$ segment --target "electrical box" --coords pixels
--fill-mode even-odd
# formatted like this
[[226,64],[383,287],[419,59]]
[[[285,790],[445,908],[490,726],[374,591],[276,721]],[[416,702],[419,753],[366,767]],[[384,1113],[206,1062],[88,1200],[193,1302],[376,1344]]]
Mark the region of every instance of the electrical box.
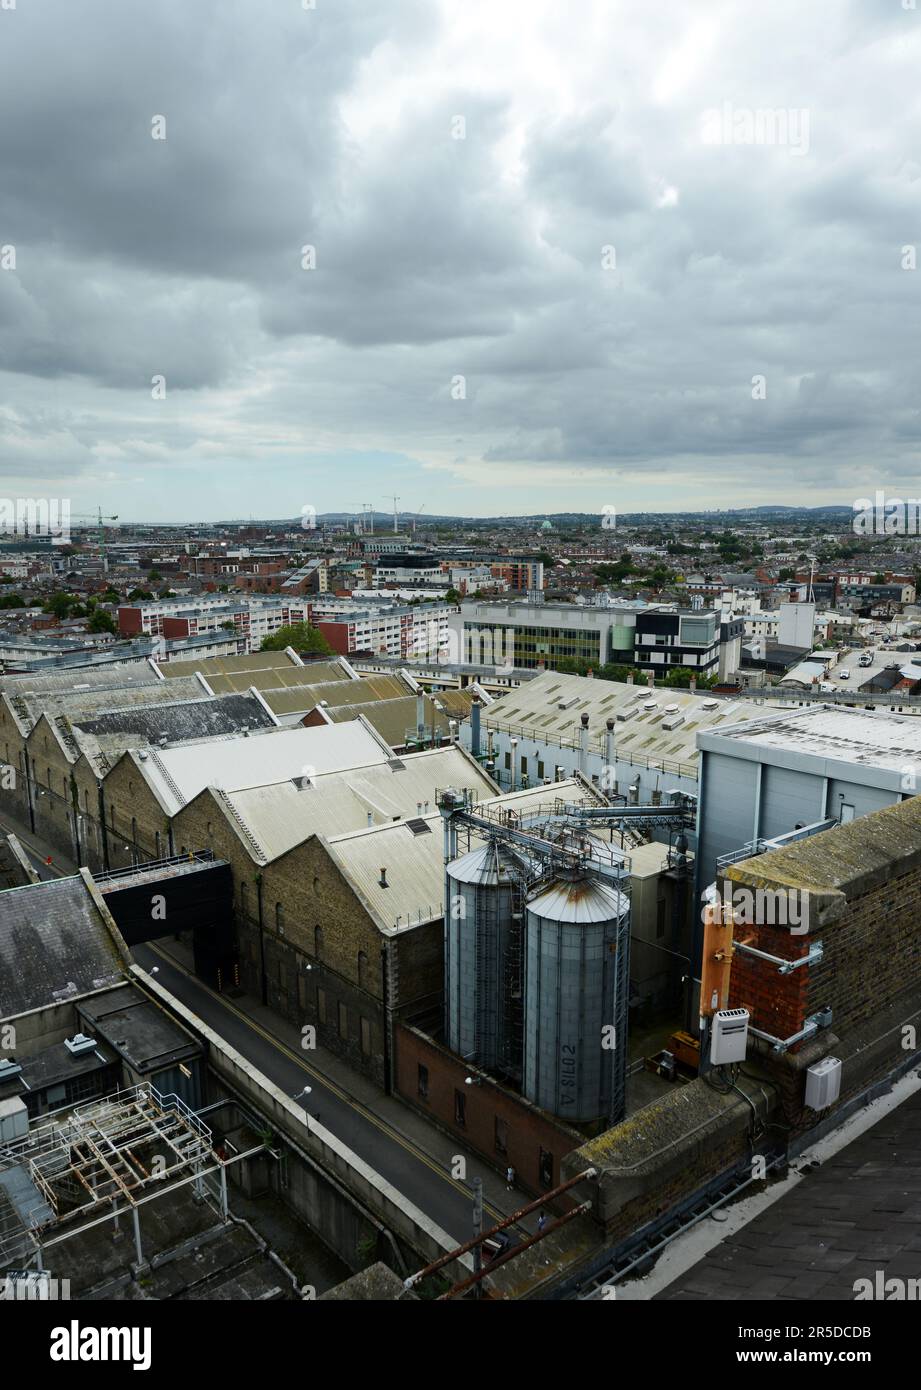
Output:
[[828,1056],[808,1068],[806,1072],[805,1105],[817,1111],[827,1108],[838,1100],[840,1092],[842,1065],[840,1059]]
[[711,1065],[721,1065],[742,1062],[746,1057],[749,1014],[747,1010],[742,1008],[716,1010],[712,1017],[712,1028],[710,1054]]

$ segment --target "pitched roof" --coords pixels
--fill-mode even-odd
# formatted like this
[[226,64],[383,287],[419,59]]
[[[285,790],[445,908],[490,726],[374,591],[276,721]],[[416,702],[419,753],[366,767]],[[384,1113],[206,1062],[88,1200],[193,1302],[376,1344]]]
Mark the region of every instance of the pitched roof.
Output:
[[[272,861],[313,835],[338,835],[367,826],[369,815],[374,824],[388,824],[433,813],[437,791],[449,786],[470,788],[478,800],[495,795],[495,783],[457,744],[360,766],[318,773],[310,787],[299,787],[290,779],[234,791],[224,790],[219,799],[227,810],[228,818],[249,849],[262,862]],[[349,725],[324,726],[328,733],[353,727]]]
[[0,1012],[7,1018],[111,985],[122,976],[123,962],[107,924],[81,876],[73,876],[10,889],[0,893]]
[[172,747],[130,751],[129,756],[169,816],[174,814],[207,787],[235,790],[285,782],[334,769],[386,762],[390,750],[360,719],[344,725],[274,729],[253,734],[179,744]]
[[[406,818],[398,824],[386,823],[330,838],[325,846],[331,858],[366,903],[383,931],[396,933],[442,917],[444,909],[444,857],[441,815],[435,812],[408,826]],[[503,808],[524,817],[557,798],[594,805],[604,805],[604,799],[584,782],[570,778],[547,788],[543,787],[485,799],[477,807]],[[386,869],[386,888],[380,884],[381,867]],[[472,848],[482,841],[475,833],[470,835]]]

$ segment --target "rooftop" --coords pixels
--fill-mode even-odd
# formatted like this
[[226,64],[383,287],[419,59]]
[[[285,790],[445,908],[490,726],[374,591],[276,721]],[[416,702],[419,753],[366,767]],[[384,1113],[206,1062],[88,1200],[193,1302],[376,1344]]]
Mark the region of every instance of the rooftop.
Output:
[[[482,728],[510,729],[524,738],[578,744],[582,714],[588,714],[590,748],[603,752],[607,720],[614,719],[615,750],[620,758],[663,759],[691,764],[697,762],[697,732],[728,726],[750,720],[757,707],[742,699],[719,699],[706,692],[696,693],[678,689],[651,689],[641,682],[633,685],[548,671],[498,697],[481,715]],[[684,722],[669,730],[662,726],[678,715]]]
[[[230,810],[231,824],[241,831],[251,853],[256,848],[261,862],[270,862],[316,833],[333,837],[367,827],[369,815],[377,826],[424,816],[426,801],[434,815],[437,790],[450,785],[470,788],[478,799],[493,797],[497,788],[492,780],[457,744],[389,759],[377,759],[368,765],[319,772],[308,788],[297,786],[291,778],[242,790],[226,790],[220,799]],[[336,732],[349,729],[352,725],[340,725],[307,732]]]
[[[404,819],[400,824],[386,823],[330,838],[327,847],[332,859],[369,906],[382,929],[395,933],[442,917],[444,909],[444,859],[441,815],[437,811],[409,824]],[[555,798],[601,805],[604,799],[580,781],[572,779],[546,787],[480,800],[476,810],[494,809],[513,810],[519,817],[548,804],[548,792]],[[380,885],[381,867],[386,868],[387,887]],[[471,846],[476,847],[481,838],[471,832]]]
[[13,1017],[32,1009],[50,1006],[116,983],[122,974],[123,962],[118,947],[82,876],[73,876],[10,889],[0,893],[0,1005],[4,1017]]
[[818,704],[744,722],[735,727],[709,731],[703,746],[719,752],[723,739],[731,740],[735,747],[747,746],[755,758],[759,749],[781,749],[801,763],[804,757],[845,763],[901,773],[907,761],[915,766],[921,756],[921,722],[913,716],[901,716],[882,711],[869,711]]
[[163,748],[131,751],[129,755],[169,816],[174,814],[208,786],[231,791],[314,775],[335,769],[354,768],[387,761],[389,750],[361,719],[344,724],[276,729],[228,738],[210,739]]

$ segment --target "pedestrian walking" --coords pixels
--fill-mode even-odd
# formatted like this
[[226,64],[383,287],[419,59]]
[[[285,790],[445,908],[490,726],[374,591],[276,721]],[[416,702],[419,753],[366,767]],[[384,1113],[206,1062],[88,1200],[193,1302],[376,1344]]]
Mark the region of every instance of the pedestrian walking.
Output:
[[515,1180],[515,1171],[513,1166],[509,1165],[506,1172],[507,1189],[511,1190],[514,1186]]

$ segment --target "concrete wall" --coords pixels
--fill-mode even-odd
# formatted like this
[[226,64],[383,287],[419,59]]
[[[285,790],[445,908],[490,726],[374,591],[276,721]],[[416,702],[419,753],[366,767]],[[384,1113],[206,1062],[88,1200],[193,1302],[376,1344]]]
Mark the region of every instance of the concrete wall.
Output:
[[[268,1124],[293,1140],[332,1180],[341,1184],[355,1201],[427,1262],[455,1249],[457,1242],[318,1121],[311,1118],[307,1126],[303,1108],[292,1100],[223,1039],[137,965],[132,972],[149,992],[158,996],[167,1008],[208,1045],[208,1065],[218,1079],[266,1119]],[[322,1210],[323,1184],[312,1186],[306,1175],[298,1192],[306,1213],[315,1212],[318,1221],[327,1223],[327,1232],[333,1237],[331,1222],[339,1217],[325,1217]],[[472,1269],[472,1260],[466,1256],[444,1268],[447,1276],[459,1278]],[[318,1227],[318,1235],[327,1238]]]

